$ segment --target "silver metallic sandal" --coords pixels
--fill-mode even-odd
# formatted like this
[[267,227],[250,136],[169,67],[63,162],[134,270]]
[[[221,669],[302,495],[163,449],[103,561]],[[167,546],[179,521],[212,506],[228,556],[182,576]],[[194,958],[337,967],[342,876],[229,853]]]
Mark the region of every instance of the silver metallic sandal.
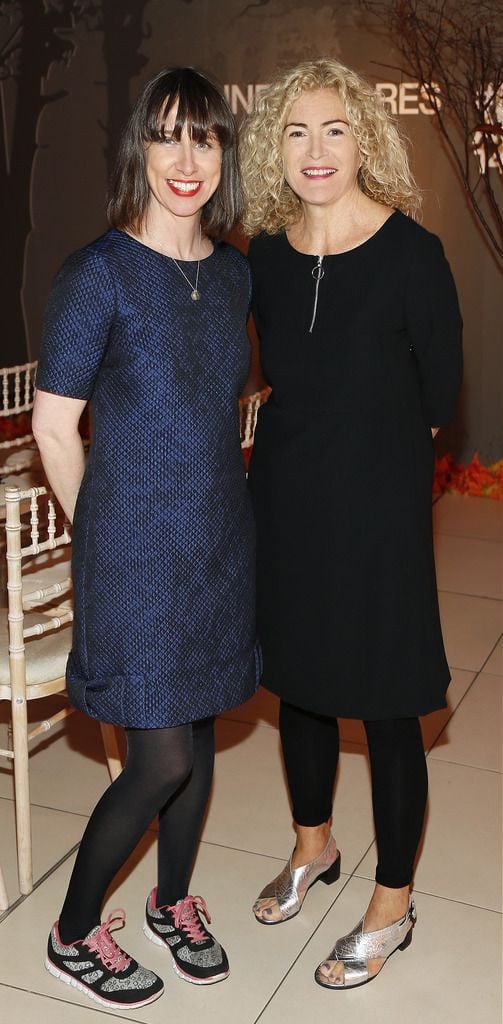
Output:
[[[292,856],[288,861],[281,873],[263,889],[252,908],[256,918],[262,924],[271,925],[280,923],[295,916],[301,909],[307,891],[318,879],[329,885],[340,878],[341,858],[334,839],[331,835],[323,853],[308,863],[297,868],[292,868]],[[268,920],[258,914],[260,901],[271,898],[276,900],[280,914],[279,918]],[[264,914],[275,909],[271,907],[262,909]]]
[[[357,987],[373,980],[377,976],[384,965],[373,976],[368,973],[368,959],[384,958],[384,963],[397,949],[404,950],[411,944],[412,933],[417,917],[414,901],[411,896],[408,909],[403,918],[384,929],[367,933],[363,931],[364,917],[351,932],[338,940],[328,957],[318,967],[315,973],[315,981],[323,987],[334,989],[345,989]],[[322,968],[328,972],[323,974]]]

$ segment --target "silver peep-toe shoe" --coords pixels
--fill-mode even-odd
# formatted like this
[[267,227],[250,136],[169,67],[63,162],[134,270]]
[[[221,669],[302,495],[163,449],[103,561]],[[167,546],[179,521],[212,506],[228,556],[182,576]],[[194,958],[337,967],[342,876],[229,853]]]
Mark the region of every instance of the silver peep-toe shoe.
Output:
[[[259,922],[268,925],[277,924],[293,917],[300,911],[307,891],[317,880],[322,880],[326,885],[338,880],[340,876],[341,858],[334,839],[331,835],[326,847],[320,856],[297,868],[292,868],[292,856],[288,861],[281,873],[262,890],[252,908],[256,918]],[[273,907],[263,909],[259,917],[258,913],[260,901],[271,898],[276,900],[280,914],[279,918],[272,919]],[[272,916],[269,921],[266,916]]]
[[338,940],[328,957],[318,967],[315,973],[315,979],[321,986],[332,989],[347,989],[362,985],[374,979],[382,968],[375,974],[369,975],[368,960],[379,958],[386,960],[398,949],[403,950],[411,944],[413,927],[417,918],[414,901],[411,896],[408,909],[404,917],[390,926],[378,931],[365,933],[363,929],[364,925],[364,917],[351,932]]

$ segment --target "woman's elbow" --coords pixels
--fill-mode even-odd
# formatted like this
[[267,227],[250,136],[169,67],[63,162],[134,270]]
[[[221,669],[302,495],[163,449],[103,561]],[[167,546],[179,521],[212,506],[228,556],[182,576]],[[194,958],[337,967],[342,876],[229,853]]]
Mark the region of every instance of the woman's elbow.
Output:
[[35,400],[32,416],[32,432],[35,440],[40,450],[57,443],[60,432],[54,417],[49,415],[38,407]]
[[32,430],[36,443],[41,451],[52,450],[66,445],[78,435],[78,424],[85,402],[51,394],[37,391],[35,397],[32,418]]

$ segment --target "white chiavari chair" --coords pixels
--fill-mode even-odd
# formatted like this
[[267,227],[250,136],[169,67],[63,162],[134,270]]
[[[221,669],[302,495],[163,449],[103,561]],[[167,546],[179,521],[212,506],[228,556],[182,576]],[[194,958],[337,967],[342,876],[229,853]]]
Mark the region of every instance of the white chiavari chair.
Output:
[[[19,886],[22,894],[29,893],[33,887],[30,801],[29,788],[29,742],[49,730],[74,710],[68,704],[30,729],[28,724],[27,701],[65,693],[65,666],[71,643],[72,603],[69,553],[71,540],[70,532],[48,489],[43,486],[22,490],[16,487],[6,487],[7,610],[0,610],[3,620],[0,624],[0,700],[9,701],[12,744],[0,752],[13,763]],[[122,768],[114,726],[101,725],[109,771],[113,780]]]
[[[5,516],[5,488],[10,485],[25,488],[43,483],[43,474],[39,454],[33,438],[30,415],[34,400],[35,376],[38,361],[33,361],[22,365],[0,368],[0,519]],[[10,429],[6,429],[8,420]]]
[[241,445],[243,449],[250,448],[253,444],[254,433],[256,425],[259,408],[267,401],[271,392],[270,386],[265,388],[248,396],[244,396],[239,400]]
[[[35,379],[37,360],[26,364],[10,367],[0,368],[0,418],[12,418],[17,417],[24,413],[30,412],[33,406]],[[0,440],[0,449],[18,448],[34,440],[31,431],[21,436],[8,439]]]

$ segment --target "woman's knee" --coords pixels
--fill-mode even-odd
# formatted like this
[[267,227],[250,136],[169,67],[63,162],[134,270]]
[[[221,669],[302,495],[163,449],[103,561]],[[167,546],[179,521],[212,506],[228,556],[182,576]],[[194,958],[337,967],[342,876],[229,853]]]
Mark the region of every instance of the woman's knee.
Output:
[[364,724],[369,744],[384,749],[391,747],[397,749],[403,747],[407,749],[413,746],[421,745],[422,741],[421,726],[418,718],[402,718],[385,720],[365,721]]
[[191,774],[193,763],[193,750],[192,727],[188,725],[160,730],[128,730],[128,754],[124,770],[131,773],[142,786],[145,796],[149,794],[156,804],[160,807],[181,787]]

